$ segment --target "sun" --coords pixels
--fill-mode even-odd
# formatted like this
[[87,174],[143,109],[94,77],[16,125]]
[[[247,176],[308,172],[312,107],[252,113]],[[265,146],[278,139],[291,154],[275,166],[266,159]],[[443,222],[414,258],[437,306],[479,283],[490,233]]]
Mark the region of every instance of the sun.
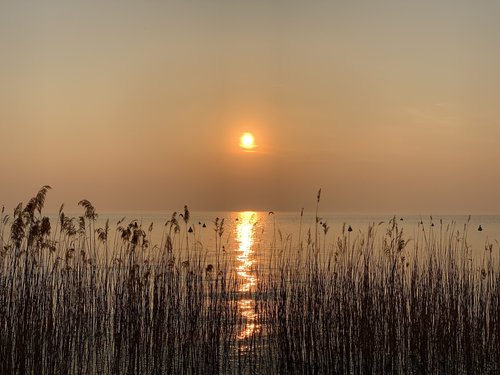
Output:
[[240,147],[241,147],[246,150],[251,150],[256,147],[255,143],[255,139],[252,133],[246,132],[241,136],[240,141]]

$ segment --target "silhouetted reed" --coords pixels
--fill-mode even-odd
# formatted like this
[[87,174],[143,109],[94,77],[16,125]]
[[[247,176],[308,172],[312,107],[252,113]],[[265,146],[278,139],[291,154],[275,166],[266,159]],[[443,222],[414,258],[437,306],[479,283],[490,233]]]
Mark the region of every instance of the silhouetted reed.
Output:
[[[274,234],[269,250],[272,255],[266,267],[254,270],[259,276],[255,290],[243,291],[226,252],[221,247],[225,220],[217,218],[214,223],[215,239],[214,257],[196,239],[196,226],[191,224],[187,205],[182,215],[173,214],[166,223],[159,246],[151,243],[152,224],[145,230],[139,221],[118,221],[112,237],[108,220],[102,228],[95,228],[97,215],[89,200],[80,201],[85,213],[79,218],[67,217],[61,208],[55,223],[42,214],[45,197],[50,187],[45,185],[25,206],[18,204],[11,218],[2,211],[0,219],[0,373],[75,374],[103,373],[128,374],[166,373],[333,373],[346,374],[369,373],[494,373],[500,370],[500,278],[497,248],[487,244],[483,257],[472,257],[467,242],[468,223],[459,232],[454,223],[433,225],[418,224],[414,237],[410,242],[395,219],[369,227],[357,235],[345,228],[332,245],[325,244],[329,225],[315,214],[314,237],[309,230],[307,240],[303,245],[299,228],[298,244],[294,244],[279,231],[280,242]],[[238,306],[244,299],[255,302],[255,330],[245,337],[240,335],[248,322]],[[182,234],[178,216],[182,217],[185,229]]]
[[277,296],[274,300],[264,300],[262,310],[266,311],[265,322],[270,332],[268,338],[270,355],[278,361],[285,372],[300,373],[490,373],[498,371],[500,362],[500,324],[499,320],[500,278],[497,267],[491,256],[492,247],[488,247],[486,261],[474,263],[464,242],[464,235],[449,228],[438,239],[433,232],[426,232],[422,226],[411,250],[394,218],[380,242],[376,241],[375,226],[368,228],[367,234],[359,236],[354,244],[349,246],[348,232],[343,234],[334,250],[320,262],[309,256],[303,262],[292,256],[284,259],[279,267],[279,278],[271,277],[263,282],[266,294]]

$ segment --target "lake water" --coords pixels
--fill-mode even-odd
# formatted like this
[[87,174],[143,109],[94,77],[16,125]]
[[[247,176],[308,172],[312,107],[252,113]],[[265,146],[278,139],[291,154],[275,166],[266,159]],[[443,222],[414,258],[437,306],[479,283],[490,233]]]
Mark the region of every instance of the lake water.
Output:
[[[216,263],[217,246],[240,281],[239,291],[243,293],[238,301],[239,312],[245,324],[237,336],[241,342],[250,341],[253,335],[262,328],[256,323],[255,300],[247,292],[251,293],[256,287],[260,271],[270,269],[273,249],[280,252],[296,252],[299,247],[307,248],[308,238],[310,232],[310,240],[315,241],[315,214],[311,213],[306,214],[282,212],[197,212],[191,213],[187,226],[182,217],[177,217],[181,228],[173,241],[178,241],[174,245],[181,249],[186,246],[186,241],[190,243],[190,247],[206,256],[207,263]],[[457,237],[463,239],[466,231],[470,254],[480,259],[485,252],[485,246],[491,243],[496,257],[500,252],[500,248],[496,240],[500,238],[500,216],[481,216],[455,215],[433,216],[408,215],[395,217],[395,222],[403,231],[405,239],[414,239],[419,235],[418,231],[440,233],[461,232]],[[369,225],[376,225],[379,238],[384,235],[392,217],[380,215],[342,215],[330,213],[319,213],[321,218],[318,227],[318,241],[321,252],[326,253],[335,251],[337,240],[344,232],[354,239],[367,233]],[[154,251],[156,245],[163,243],[170,226],[166,225],[172,217],[171,213],[138,213],[133,214],[102,214],[96,225],[103,225],[105,220],[109,218],[111,227],[120,220],[123,227],[135,219],[150,234],[152,246],[149,251]],[[193,232],[187,232],[190,227]],[[449,229],[452,224],[454,229]]]
[[[150,245],[141,249],[136,247],[130,258],[147,267],[146,261],[155,262],[162,251],[166,251],[164,246],[168,233],[172,234],[174,251],[178,273],[186,281],[190,266],[184,267],[184,261],[199,259],[197,255],[204,259],[201,270],[206,287],[214,282],[209,271],[218,272],[218,260],[222,259],[224,270],[231,274],[228,279],[232,286],[229,295],[236,311],[238,321],[234,333],[235,341],[231,347],[235,363],[245,355],[252,360],[252,347],[260,336],[261,345],[270,331],[268,323],[258,315],[259,305],[264,293],[258,287],[260,282],[265,282],[268,270],[272,270],[276,258],[289,254],[293,260],[297,255],[306,256],[312,252],[298,249],[312,249],[311,242],[317,238],[320,255],[327,256],[334,254],[337,250],[339,238],[348,238],[351,244],[367,234],[370,225],[377,228],[374,250],[379,250],[391,220],[404,232],[403,238],[409,240],[408,247],[410,253],[415,243],[422,240],[422,236],[437,241],[459,232],[453,239],[461,244],[460,249],[467,248],[467,258],[476,258],[479,264],[472,263],[475,274],[481,275],[483,258],[491,253],[498,263],[500,247],[496,241],[500,236],[500,216],[437,215],[433,216],[408,215],[395,217],[384,215],[342,215],[331,213],[320,213],[317,225],[315,214],[311,213],[265,212],[192,212],[187,224],[180,215],[176,216],[179,224],[177,234],[171,225],[172,213],[101,213],[95,224],[95,229],[102,228],[109,219],[108,250],[106,258],[102,257],[104,245],[98,241],[100,259],[110,260],[114,257],[126,258],[130,243],[120,238],[122,232],[117,227],[125,228],[135,222],[146,234]],[[58,255],[62,260],[70,247],[79,256],[78,246],[89,243],[87,239],[77,233],[71,240],[62,240]],[[55,228],[57,218],[54,214],[52,218],[52,238],[58,240],[59,236]],[[127,267],[126,262],[113,262],[107,270],[122,270],[120,263]],[[351,313],[356,313],[356,308],[348,299],[343,302]],[[271,306],[276,295],[271,289],[265,296]],[[484,251],[487,244],[492,244],[491,252]],[[300,316],[302,321],[305,315],[300,315],[300,309],[292,310]],[[131,275],[135,266],[128,269]],[[284,286],[279,291],[288,291]],[[345,293],[352,292],[348,287]],[[396,261],[401,254],[397,252]],[[312,291],[309,297],[315,297]],[[352,324],[358,320],[349,320]],[[290,281],[285,277],[285,284]],[[419,318],[418,311],[414,317]]]
[[[274,244],[278,247],[296,248],[300,240],[305,245],[308,229],[314,238],[315,221],[315,213],[306,213],[301,217],[301,213],[281,212],[276,213],[247,211],[245,212],[192,212],[188,226],[194,230],[191,236],[202,244],[208,252],[215,247],[214,221],[224,219],[224,230],[220,238],[226,251],[232,251],[238,248],[243,227],[250,222],[252,227],[251,233],[252,241],[251,247],[260,249],[264,252]],[[492,243],[495,248],[499,249],[496,239],[500,241],[500,215],[438,215],[430,216],[412,215],[396,216],[396,221],[399,227],[403,228],[405,238],[410,239],[416,238],[420,223],[425,228],[430,230],[433,223],[433,231],[439,231],[442,222],[443,230],[454,222],[456,230],[463,232],[464,225],[468,223],[467,238],[468,243],[474,253],[483,251],[486,243]],[[382,235],[392,217],[388,215],[359,215],[349,214],[345,215],[330,213],[318,213],[320,219],[321,245],[328,249],[334,246],[343,229],[352,228],[351,236],[367,232],[368,225],[383,223],[378,226]],[[119,220],[124,219],[121,225],[126,225],[133,220],[137,220],[145,231],[152,225],[153,229],[151,235],[152,244],[160,244],[166,222],[171,219],[172,213],[104,213],[99,216],[96,227],[104,225],[104,220],[109,219],[111,230]],[[321,223],[326,223],[329,228],[325,237]],[[182,218],[178,217],[182,232],[184,230]],[[482,230],[478,230],[480,225]]]

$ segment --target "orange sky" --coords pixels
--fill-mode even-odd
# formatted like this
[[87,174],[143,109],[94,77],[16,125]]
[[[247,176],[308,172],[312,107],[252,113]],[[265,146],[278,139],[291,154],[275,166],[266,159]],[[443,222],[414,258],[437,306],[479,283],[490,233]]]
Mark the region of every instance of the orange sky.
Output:
[[[0,7],[0,153],[1,167],[0,202],[10,209],[36,192],[45,183],[53,186],[47,204],[53,210],[63,202],[73,208],[82,197],[91,200],[98,210],[170,210],[187,204],[194,210],[297,210],[314,207],[316,190],[323,187],[322,209],[341,212],[401,213],[500,213],[500,48],[500,2],[441,1],[415,2],[387,1],[328,2],[270,1],[239,2],[229,1],[110,2],[94,1],[1,2]],[[258,146],[251,154],[239,149],[240,135],[251,130]]]

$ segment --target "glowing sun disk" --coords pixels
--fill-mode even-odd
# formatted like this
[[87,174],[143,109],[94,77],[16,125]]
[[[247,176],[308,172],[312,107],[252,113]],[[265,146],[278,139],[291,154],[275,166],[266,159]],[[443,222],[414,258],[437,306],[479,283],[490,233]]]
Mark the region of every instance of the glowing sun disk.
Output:
[[247,132],[243,134],[240,139],[240,147],[249,150],[253,149],[255,146],[255,139],[252,133]]

